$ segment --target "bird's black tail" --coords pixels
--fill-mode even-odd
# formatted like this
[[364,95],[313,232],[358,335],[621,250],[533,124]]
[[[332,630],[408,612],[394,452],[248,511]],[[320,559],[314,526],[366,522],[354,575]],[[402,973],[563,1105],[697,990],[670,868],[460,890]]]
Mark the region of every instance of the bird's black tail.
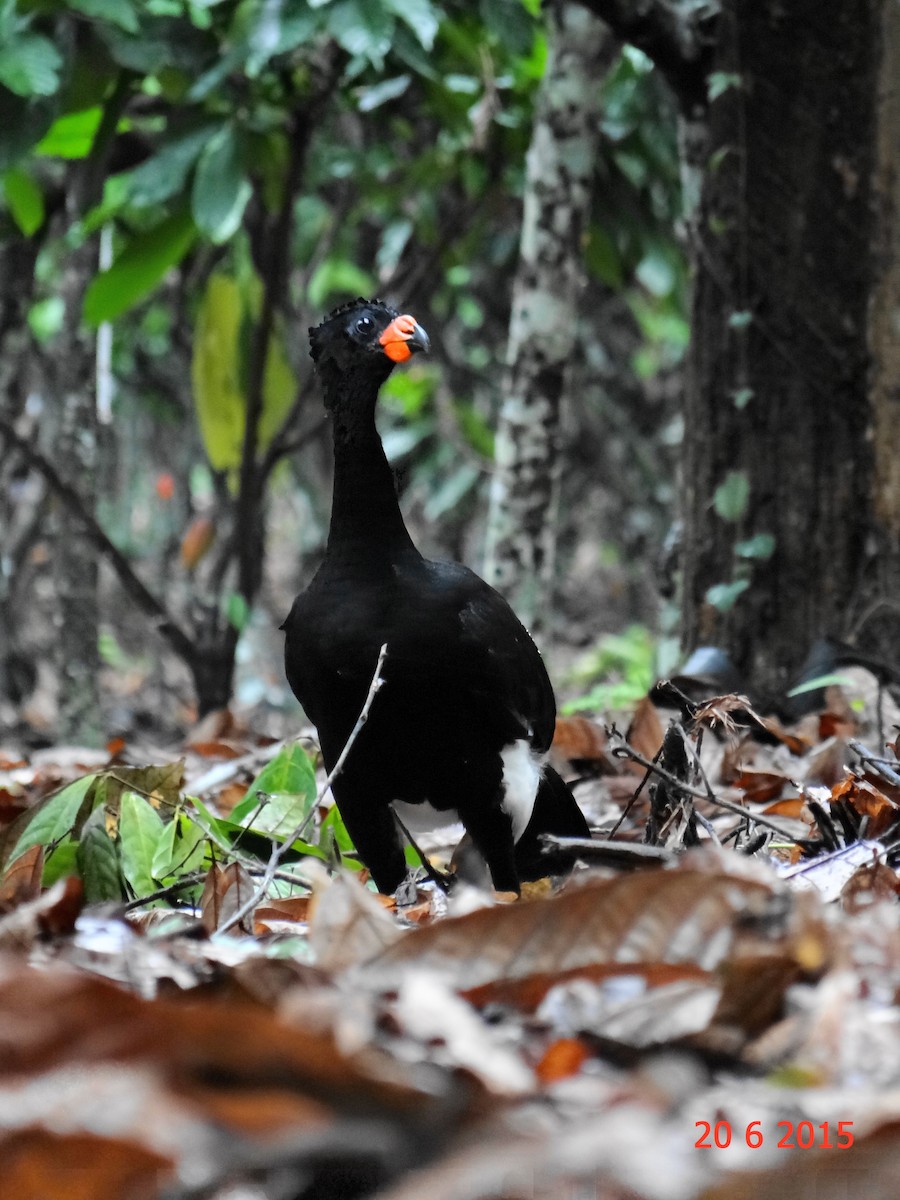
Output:
[[516,866],[520,880],[533,880],[554,874],[561,874],[570,870],[573,862],[571,854],[564,851],[542,850],[539,838],[541,834],[548,833],[563,837],[590,838],[590,831],[586,820],[568,786],[553,768],[545,766],[529,823],[515,847]]

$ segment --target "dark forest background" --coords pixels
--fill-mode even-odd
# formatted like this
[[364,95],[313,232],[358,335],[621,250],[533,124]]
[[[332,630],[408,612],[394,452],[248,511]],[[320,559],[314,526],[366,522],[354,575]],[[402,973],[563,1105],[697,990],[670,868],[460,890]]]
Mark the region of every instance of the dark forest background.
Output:
[[[778,4],[771,0],[589,2],[384,0],[93,0],[1,2],[0,29],[0,731],[15,740],[96,743],[117,732],[175,739],[198,718],[232,703],[261,732],[286,733],[299,719],[281,672],[279,623],[322,553],[330,499],[328,432],[307,354],[307,327],[347,296],[378,294],[414,313],[432,337],[433,354],[393,376],[383,395],[381,426],[414,536],[429,554],[462,558],[502,585],[539,634],[564,697],[592,710],[625,704],[699,645],[721,646],[761,703],[777,707],[822,638],[836,639],[890,672],[897,659],[900,498],[896,429],[900,390],[900,112],[900,15],[891,0]],[[521,463],[537,452],[541,477],[524,490]]]

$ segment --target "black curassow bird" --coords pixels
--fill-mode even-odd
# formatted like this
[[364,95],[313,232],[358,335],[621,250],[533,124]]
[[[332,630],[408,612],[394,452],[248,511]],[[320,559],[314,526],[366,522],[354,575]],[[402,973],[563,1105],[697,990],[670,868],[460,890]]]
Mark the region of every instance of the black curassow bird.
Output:
[[415,320],[378,301],[359,300],[340,307],[310,333],[311,351],[333,427],[334,485],[331,521],[325,558],[308,588],[298,596],[284,625],[287,680],[318,732],[326,768],[332,770],[363,708],[382,644],[387,644],[381,688],[333,786],[335,799],[358,852],[382,892],[393,892],[407,877],[405,860],[392,803],[428,804],[452,818],[454,809],[489,868],[496,889],[518,892],[520,880],[547,874],[539,850],[539,833],[589,837],[586,821],[562,778],[543,762],[554,732],[556,700],[539,651],[505,600],[466,566],[424,559],[412,542],[399,509],[392,475],[374,422],[378,391],[396,364],[429,347],[428,336]]

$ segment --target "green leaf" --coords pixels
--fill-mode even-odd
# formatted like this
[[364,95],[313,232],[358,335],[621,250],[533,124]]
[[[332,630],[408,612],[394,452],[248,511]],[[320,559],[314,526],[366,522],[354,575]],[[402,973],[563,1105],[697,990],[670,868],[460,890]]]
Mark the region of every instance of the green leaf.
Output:
[[210,465],[217,471],[236,469],[241,461],[246,411],[239,357],[239,338],[243,310],[238,283],[231,277],[218,272],[210,276],[198,312],[192,359],[192,385],[199,426]]
[[430,0],[385,0],[385,6],[408,25],[423,48],[428,52],[432,49],[439,26],[438,16]]
[[734,311],[729,315],[728,322],[728,326],[733,329],[738,330],[746,329],[752,323],[753,317],[752,312],[745,310]]
[[307,295],[310,305],[315,309],[323,308],[331,297],[341,294],[360,295],[372,295],[376,289],[375,283],[371,275],[348,260],[332,258],[328,258],[317,268],[309,282]]
[[154,857],[163,833],[163,824],[158,814],[146,799],[132,791],[124,791],[121,796],[118,831],[121,872],[137,898],[157,890],[157,884],[152,872]]
[[167,141],[156,154],[136,168],[123,176],[125,201],[137,207],[146,207],[163,202],[180,191],[185,184],[188,174],[203,149],[210,140],[211,126],[205,126]]
[[240,633],[245,628],[250,615],[250,609],[246,598],[238,592],[230,592],[227,597],[225,605],[225,614],[229,624]]
[[0,84],[22,97],[54,95],[57,91],[60,83],[60,70],[64,61],[51,41],[37,34],[27,33],[15,36],[13,40],[0,49]]
[[48,341],[62,329],[65,315],[65,301],[59,296],[50,296],[33,304],[28,311],[27,318],[30,329],[39,342],[44,343]]
[[83,827],[78,848],[77,861],[84,888],[85,901],[89,904],[122,899],[122,884],[116,843],[107,830],[105,808],[101,805],[90,816]]
[[193,217],[198,227],[215,243],[221,243],[229,239],[238,229],[252,192],[251,186],[245,175],[237,133],[231,125],[226,125],[210,138],[199,159],[193,185],[191,201]]
[[341,816],[337,805],[333,805],[320,826],[320,843],[327,845],[327,836],[333,837],[335,843],[342,854],[355,854],[355,847]]
[[737,600],[750,585],[750,581],[746,579],[739,579],[731,582],[714,585],[708,589],[705,595],[705,601],[721,612],[726,612],[733,608]]
[[139,23],[134,10],[128,0],[68,0],[69,7],[87,16],[107,21],[119,27],[129,33],[137,33],[139,29]]
[[226,844],[229,840],[228,829],[228,823],[217,818],[199,797],[187,797],[187,799],[194,808],[204,827],[215,837]]
[[734,546],[735,553],[738,557],[757,560],[768,560],[774,552],[776,543],[774,535],[767,533],[760,533],[751,538],[739,542]]
[[48,846],[62,839],[73,830],[81,809],[98,778],[95,773],[76,780],[38,806],[19,838],[8,859],[10,863],[34,845]]
[[35,148],[35,153],[40,156],[73,159],[85,158],[89,153],[102,117],[102,110],[99,105],[73,113],[67,114],[58,118]]
[[84,305],[84,319],[94,325],[113,320],[146,296],[160,281],[168,270],[181,260],[196,237],[196,230],[188,212],[179,211],[153,228],[133,236],[111,267],[94,278],[87,290]]
[[734,470],[729,472],[725,479],[715,490],[712,501],[715,512],[724,520],[731,522],[737,522],[746,512],[749,498],[750,486],[749,479],[746,472]]
[[[234,471],[241,462],[246,415],[246,394],[245,390],[247,339],[242,336],[248,318],[256,319],[261,307],[262,288],[256,275],[244,288],[231,276],[217,272],[210,276],[198,313],[192,356],[192,387],[200,429],[209,462],[218,471]],[[263,405],[258,434],[260,447],[265,448],[279,430],[296,394],[297,379],[288,361],[281,329],[276,329],[270,340],[263,384]]]
[[2,175],[2,186],[8,208],[21,232],[28,238],[43,225],[45,217],[45,208],[43,194],[38,186],[26,172],[18,168],[11,168]]
[[[251,784],[246,795],[235,807],[230,815],[230,819],[237,824],[246,824],[247,819],[260,807],[260,793],[276,796],[287,796],[301,798],[306,811],[301,811],[296,825],[314,801],[316,794],[315,775],[312,762],[306,751],[296,742],[284,748],[264,767]],[[253,828],[269,828],[265,823],[260,825],[259,818],[253,822]],[[281,832],[291,832],[289,827]]]
[[622,258],[615,243],[609,233],[598,224],[594,223],[589,227],[585,251],[585,261],[589,271],[602,282],[615,289],[621,289],[623,281]]
[[786,693],[787,697],[791,698],[814,691],[831,686],[854,687],[854,682],[850,677],[837,673],[827,673],[802,682]]
[[395,19],[380,0],[335,0],[327,6],[326,19],[327,30],[347,53],[354,57],[365,58],[377,68],[382,68],[384,58],[390,50]]
[[59,879],[78,874],[78,840],[74,838],[65,838],[46,856],[42,880],[42,887],[48,888]]
[[176,875],[188,874],[203,867],[210,853],[206,834],[202,828],[184,812],[179,812],[164,828],[157,844],[150,870],[152,877],[160,881],[166,881]]
[[412,77],[408,74],[403,74],[359,89],[357,95],[357,103],[360,112],[369,112],[392,100],[397,98],[405,93],[410,85]]
[[23,98],[0,86],[0,171],[16,165],[24,155],[31,152],[34,146],[52,125],[59,98]]
[[742,84],[742,76],[737,73],[718,71],[712,71],[707,79],[707,92],[709,101],[712,102],[732,88],[740,88]]

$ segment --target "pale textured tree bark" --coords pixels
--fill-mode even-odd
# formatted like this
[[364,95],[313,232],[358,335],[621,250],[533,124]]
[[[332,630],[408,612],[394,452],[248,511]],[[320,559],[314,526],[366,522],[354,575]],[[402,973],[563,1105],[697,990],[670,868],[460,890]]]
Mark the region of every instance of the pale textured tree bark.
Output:
[[615,52],[615,43],[604,25],[581,6],[557,2],[549,8],[550,58],[540,94],[528,157],[519,265],[514,287],[504,396],[496,441],[496,460],[489,517],[485,574],[489,581],[504,592],[526,623],[539,623],[553,570],[561,404],[574,340],[579,286],[582,276],[581,239],[588,215],[599,122],[599,84]]
[[[77,744],[101,744],[103,735],[98,675],[100,670],[98,592],[99,564],[75,515],[56,501],[54,522],[53,567],[57,598],[56,665],[59,683],[58,731],[61,738]],[[93,340],[81,327],[81,306],[85,288],[96,267],[96,246],[90,243],[74,254],[68,264],[60,292],[66,304],[66,315],[59,345],[48,365],[45,395],[45,420],[55,431],[51,458],[63,467],[67,476],[78,481],[79,491],[92,513],[97,504],[98,426],[92,377],[94,363]]]

